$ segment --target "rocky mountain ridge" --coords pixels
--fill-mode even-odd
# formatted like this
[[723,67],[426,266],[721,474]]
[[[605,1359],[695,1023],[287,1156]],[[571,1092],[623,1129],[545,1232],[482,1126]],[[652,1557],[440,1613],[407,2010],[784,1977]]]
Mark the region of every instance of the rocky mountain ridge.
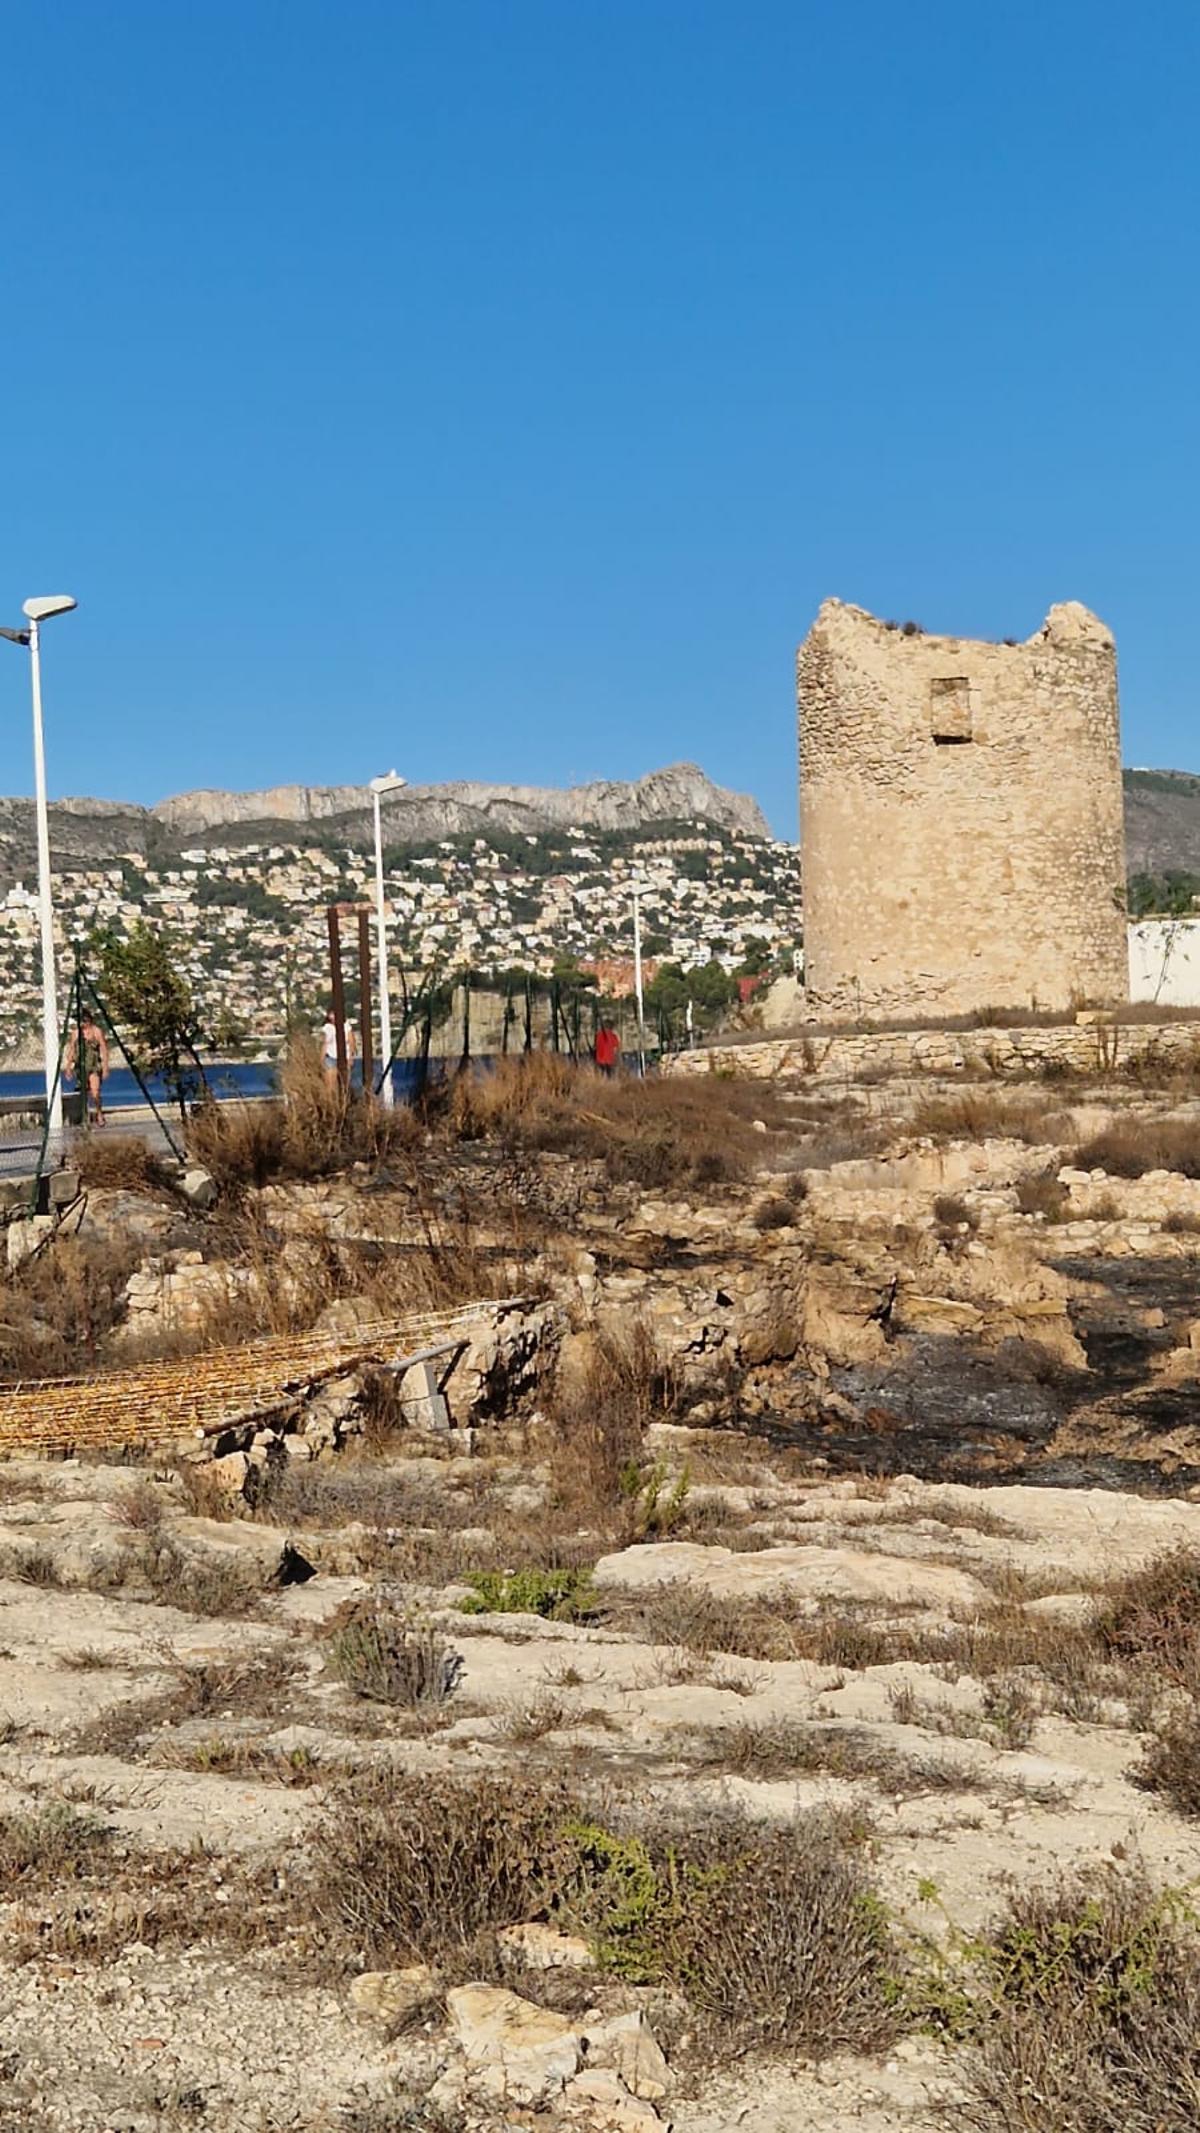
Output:
[[[406,788],[383,803],[387,838],[392,845],[462,834],[536,833],[549,829],[634,830],[655,824],[699,819],[752,837],[771,838],[768,824],[756,800],[717,785],[695,764],[675,764],[633,781],[603,780],[567,789],[462,781]],[[286,785],[255,792],[197,791],[168,798],[151,808],[88,798],[69,798],[51,803],[51,841],[57,864],[76,867],[127,854],[164,857],[173,849],[220,831],[232,842],[244,842],[257,832],[292,841],[302,826],[343,833],[348,844],[366,843],[371,834],[372,806],[368,787]],[[0,798],[0,865],[13,872],[28,864],[34,852],[33,802],[22,798]]]
[[1124,771],[1125,818],[1128,872],[1160,875],[1176,870],[1200,874],[1200,775],[1172,770],[1133,769]]

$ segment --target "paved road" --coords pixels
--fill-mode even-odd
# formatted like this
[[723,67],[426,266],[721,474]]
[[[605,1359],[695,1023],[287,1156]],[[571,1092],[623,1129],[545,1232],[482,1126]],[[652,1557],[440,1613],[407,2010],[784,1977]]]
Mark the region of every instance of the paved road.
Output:
[[[0,1124],[0,1178],[34,1177],[42,1144],[42,1127],[4,1119]],[[174,1152],[161,1124],[148,1104],[126,1106],[106,1113],[109,1122],[103,1131],[122,1136],[134,1136],[142,1140],[157,1153],[170,1157]],[[47,1168],[70,1163],[75,1144],[85,1137],[83,1129],[65,1127],[57,1149],[47,1145]],[[170,1129],[177,1143],[182,1147],[182,1131],[177,1114],[167,1118]]]

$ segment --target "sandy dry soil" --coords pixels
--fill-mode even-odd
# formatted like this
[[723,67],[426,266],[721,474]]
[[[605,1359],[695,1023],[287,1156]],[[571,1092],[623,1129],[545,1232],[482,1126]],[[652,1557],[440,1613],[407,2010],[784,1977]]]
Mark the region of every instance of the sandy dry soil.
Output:
[[[405,1601],[441,1627],[464,1663],[460,1682],[434,1725],[357,1697],[331,1673],[325,1625],[369,1581],[352,1567],[365,1548],[363,1523],[305,1530],[188,1517],[176,1478],[70,1463],[5,1467],[0,1581],[0,1813],[19,1819],[61,1802],[102,1823],[119,1866],[101,1889],[9,1881],[0,1915],[4,2123],[49,2129],[386,2127],[439,2121],[396,2115],[455,2064],[455,2045],[438,2023],[397,2037],[355,2010],[346,1973],[309,1981],[289,1944],[288,1880],[301,1872],[329,1774],[396,1757],[413,1769],[564,1771],[681,1805],[686,1816],[728,1801],[764,1820],[804,1817],[820,1806],[870,1807],[877,1878],[888,1903],[917,1930],[974,1932],[989,1920],[1010,1881],[1043,1879],[1065,1864],[1140,1857],[1156,1877],[1176,1885],[1200,1879],[1200,1831],[1134,1782],[1137,1713],[1101,1695],[1085,1715],[1028,1669],[1030,1707],[1010,1714],[969,1667],[901,1658],[857,1665],[706,1650],[680,1602],[759,1600],[784,1618],[943,1631],[1019,1611],[1032,1623],[1086,1616],[1097,1581],[1200,1537],[1200,1505],[1103,1493],[790,1479],[750,1444],[661,1428],[654,1443],[661,1458],[739,1475],[692,1482],[692,1518],[720,1522],[721,1541],[657,1539],[610,1552],[595,1565],[598,1617],[577,1623],[524,1614],[462,1615],[458,1579],[405,1584]],[[658,2111],[688,2133],[717,2129],[931,2127],[931,2097],[954,2095],[953,2061],[919,2036],[882,2058],[699,2075],[684,2055]],[[145,1548],[147,1529],[203,1560],[237,1558],[257,1589],[291,1539],[317,1569],[306,1582],[263,1592],[249,1615],[200,1617],[137,1595],[137,1577],[113,1589],[112,1561]],[[477,1545],[549,1478],[480,1458],[442,1461],[437,1480],[448,1510],[469,1486]],[[139,1928],[144,1891],[179,1875],[194,1889],[195,1934]],[[177,1705],[180,1669],[228,1667],[228,1704],[188,1715]],[[262,1901],[262,1873],[276,1888],[276,1929],[248,1948],[222,1911]],[[268,1706],[247,1711],[235,1669],[284,1657]],[[822,1733],[831,1767],[788,1774],[788,1727]],[[649,1634],[636,1609],[675,1603],[680,1642]],[[98,1952],[70,1930],[71,1914],[105,1922]],[[839,1738],[854,1742],[863,1774],[838,1771]],[[769,1768],[772,1729],[783,1729],[780,1769]],[[430,1462],[409,1462],[427,1502]],[[393,1507],[404,1461],[385,1470]]]

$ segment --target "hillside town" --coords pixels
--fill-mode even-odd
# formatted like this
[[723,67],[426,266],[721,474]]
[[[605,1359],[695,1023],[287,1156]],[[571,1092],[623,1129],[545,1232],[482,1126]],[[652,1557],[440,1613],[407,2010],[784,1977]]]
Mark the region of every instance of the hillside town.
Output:
[[[639,831],[569,830],[453,837],[385,852],[385,888],[395,966],[415,975],[519,971],[545,977],[565,968],[593,966],[601,991],[629,991],[633,941],[633,891],[638,888],[647,979],[665,962],[688,972],[714,963],[730,974],[749,961],[790,967],[800,936],[800,874],[797,848],[698,820]],[[296,1023],[317,1017],[328,985],[327,907],[374,901],[372,852],[306,828],[303,842],[220,842],[221,832],[155,862],[141,851],[55,875],[57,933],[68,970],[74,950],[106,930],[125,936],[140,919],[165,932],[202,1020],[219,1039],[265,1044]],[[16,1053],[35,1030],[39,996],[36,881],[31,869],[0,891],[0,1052]]]

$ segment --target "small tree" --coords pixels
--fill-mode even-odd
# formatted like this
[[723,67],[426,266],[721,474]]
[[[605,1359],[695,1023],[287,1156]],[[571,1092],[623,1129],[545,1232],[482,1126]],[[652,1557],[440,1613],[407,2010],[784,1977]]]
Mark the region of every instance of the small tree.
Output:
[[107,1009],[119,1037],[134,1054],[142,1071],[160,1075],[183,1114],[187,1095],[195,1089],[198,1074],[193,1058],[199,1030],[189,985],[176,969],[167,936],[138,920],[124,939],[109,928],[93,937],[91,959]]
[[224,1057],[236,1058],[240,1056],[246,1045],[249,1035],[249,1026],[226,1003],[218,1008],[213,1024],[212,1039],[215,1050]]

